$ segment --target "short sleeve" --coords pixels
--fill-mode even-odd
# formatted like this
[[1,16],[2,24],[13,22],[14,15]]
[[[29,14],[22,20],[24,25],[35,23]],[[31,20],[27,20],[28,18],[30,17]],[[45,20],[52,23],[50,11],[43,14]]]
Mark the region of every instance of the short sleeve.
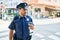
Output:
[[31,24],[34,25],[32,18],[31,19]]
[[8,28],[12,30],[16,29],[15,28],[15,26],[14,19],[10,24]]
[[29,25],[31,24],[34,25],[32,18],[30,16],[29,20],[30,18]]

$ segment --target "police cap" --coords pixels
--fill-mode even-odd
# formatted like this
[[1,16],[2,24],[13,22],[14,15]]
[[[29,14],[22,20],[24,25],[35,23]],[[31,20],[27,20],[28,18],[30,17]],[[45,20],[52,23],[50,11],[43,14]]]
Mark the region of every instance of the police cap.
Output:
[[24,8],[27,9],[28,4],[26,3],[21,3],[15,7],[18,9]]

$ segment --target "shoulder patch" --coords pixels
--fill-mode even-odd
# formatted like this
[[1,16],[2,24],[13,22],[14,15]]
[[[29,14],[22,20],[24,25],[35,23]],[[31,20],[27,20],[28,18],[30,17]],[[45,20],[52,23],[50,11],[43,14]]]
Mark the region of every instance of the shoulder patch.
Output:
[[29,21],[29,18],[27,18],[27,21]]

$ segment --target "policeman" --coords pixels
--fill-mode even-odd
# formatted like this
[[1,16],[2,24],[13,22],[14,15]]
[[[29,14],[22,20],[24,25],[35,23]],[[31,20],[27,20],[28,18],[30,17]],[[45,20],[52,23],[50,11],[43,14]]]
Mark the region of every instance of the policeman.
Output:
[[[34,28],[33,21],[32,23],[32,18],[30,16],[26,15],[26,13],[28,5],[27,3],[20,3],[20,4],[16,6],[18,7],[16,7],[18,11],[19,15],[20,16],[15,16],[13,20],[9,26],[10,31],[9,32],[9,40],[13,40],[11,39],[16,40],[31,40],[29,39],[30,35],[29,36],[30,32],[30,28],[32,31]],[[14,32],[15,29],[15,34]]]

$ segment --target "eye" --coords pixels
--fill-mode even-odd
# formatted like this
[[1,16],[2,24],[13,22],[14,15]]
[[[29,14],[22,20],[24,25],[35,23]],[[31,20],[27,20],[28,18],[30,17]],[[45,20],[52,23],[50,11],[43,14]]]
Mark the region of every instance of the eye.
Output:
[[23,9],[26,10],[28,9]]

